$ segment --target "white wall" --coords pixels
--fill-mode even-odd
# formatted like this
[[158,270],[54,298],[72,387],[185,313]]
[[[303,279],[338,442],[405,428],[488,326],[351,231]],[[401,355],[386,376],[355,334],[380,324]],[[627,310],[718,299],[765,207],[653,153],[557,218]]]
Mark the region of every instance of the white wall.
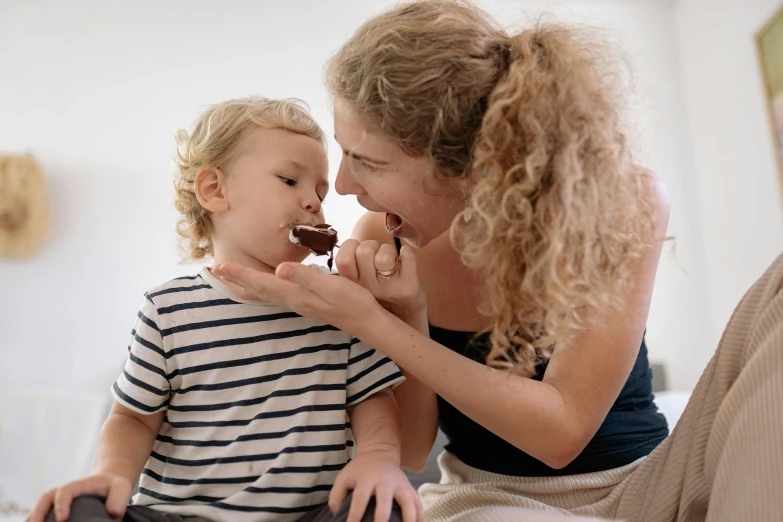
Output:
[[[177,266],[170,163],[174,130],[190,123],[202,105],[253,93],[304,98],[327,131],[331,133],[331,117],[320,77],[324,61],[366,17],[391,3],[362,1],[229,3],[213,1],[119,2],[88,0],[67,3],[6,0],[0,4],[0,151],[33,153],[48,175],[52,190],[53,230],[51,241],[37,257],[27,262],[0,262],[0,386],[79,390],[95,389],[114,377],[123,361],[130,328],[143,290],[194,268]],[[681,75],[679,66],[673,3],[655,0],[609,0],[556,2],[499,0],[483,3],[506,22],[524,22],[545,9],[559,19],[611,27],[634,61],[636,85],[632,117],[638,129],[640,157],[666,180],[674,204],[670,233],[678,238],[676,251],[664,254],[648,327],[652,358],[669,364],[673,387],[692,387],[714,346],[712,319],[706,288],[717,267],[705,254],[700,227],[706,205],[694,179]],[[361,211],[354,201],[331,194],[326,206],[327,218],[346,235]],[[781,217],[776,215],[758,213],[752,224]],[[333,174],[340,152],[331,146]],[[758,185],[760,191],[776,195],[771,184]],[[773,247],[766,245],[760,257],[770,257]],[[737,263],[755,256],[742,256],[731,268],[746,270]],[[749,209],[733,207],[732,215]],[[767,127],[762,119],[760,137]]]
[[709,328],[698,349],[706,354],[706,347],[715,345],[734,307],[744,293],[783,249],[783,191],[774,156],[775,147],[766,110],[763,84],[755,46],[755,35],[780,5],[780,0],[681,0],[676,7],[676,34],[679,41],[681,70],[694,164],[691,183],[697,186],[698,226],[704,247],[704,265],[698,269],[705,273],[708,283],[705,302],[709,313]]
[[[320,72],[328,56],[370,12],[363,1],[335,8],[322,3],[228,3],[215,1],[127,2],[30,2],[22,0],[0,3],[0,149],[11,152],[31,151],[48,174],[52,192],[53,228],[51,241],[39,256],[25,263],[1,262],[2,299],[0,303],[0,385],[90,389],[115,376],[122,365],[132,321],[144,290],[194,268],[177,266],[172,201],[171,162],[175,129],[189,125],[204,105],[248,94],[301,97],[309,102],[317,119],[330,129],[331,118]],[[351,199],[333,197],[325,209],[331,222],[346,234],[360,210]]]

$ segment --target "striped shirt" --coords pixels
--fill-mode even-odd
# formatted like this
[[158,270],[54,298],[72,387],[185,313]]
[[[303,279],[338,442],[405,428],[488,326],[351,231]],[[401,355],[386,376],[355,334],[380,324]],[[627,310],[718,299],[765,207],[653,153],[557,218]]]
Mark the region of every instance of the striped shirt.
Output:
[[140,479],[139,490],[131,502],[184,516],[196,516],[218,521],[294,521],[325,502],[338,473],[348,461],[353,444],[345,410],[384,388],[398,384],[405,378],[390,359],[334,327],[266,303],[243,300],[204,269],[196,276],[176,279],[147,292],[135,323],[125,369],[111,390],[117,402],[144,415],[166,410],[166,415]]

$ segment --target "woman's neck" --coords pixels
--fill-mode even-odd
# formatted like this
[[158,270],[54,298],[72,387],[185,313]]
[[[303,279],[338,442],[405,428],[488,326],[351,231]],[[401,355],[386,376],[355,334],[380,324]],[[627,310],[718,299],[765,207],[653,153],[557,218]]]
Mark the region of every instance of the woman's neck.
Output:
[[487,326],[489,319],[478,312],[478,307],[485,297],[485,280],[480,271],[468,268],[462,262],[459,254],[450,242],[448,232],[418,250],[417,261],[421,283],[427,296],[429,321],[433,325],[452,330],[477,331]]

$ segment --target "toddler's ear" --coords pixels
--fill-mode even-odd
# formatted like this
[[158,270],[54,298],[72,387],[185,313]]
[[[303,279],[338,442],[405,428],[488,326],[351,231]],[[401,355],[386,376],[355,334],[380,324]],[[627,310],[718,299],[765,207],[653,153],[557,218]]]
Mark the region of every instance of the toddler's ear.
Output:
[[200,205],[211,212],[217,214],[227,211],[229,207],[227,199],[225,195],[225,174],[219,169],[215,167],[204,167],[197,172],[194,179],[194,189],[196,197]]

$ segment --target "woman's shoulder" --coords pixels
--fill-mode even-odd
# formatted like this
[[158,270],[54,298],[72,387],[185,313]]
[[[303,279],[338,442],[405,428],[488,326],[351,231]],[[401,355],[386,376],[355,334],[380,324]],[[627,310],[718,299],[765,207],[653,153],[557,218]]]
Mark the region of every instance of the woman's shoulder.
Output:
[[671,204],[667,188],[661,177],[653,171],[643,168],[642,172],[645,195],[650,200],[654,202],[654,212],[656,224],[656,236],[661,236],[665,234],[671,210]]

